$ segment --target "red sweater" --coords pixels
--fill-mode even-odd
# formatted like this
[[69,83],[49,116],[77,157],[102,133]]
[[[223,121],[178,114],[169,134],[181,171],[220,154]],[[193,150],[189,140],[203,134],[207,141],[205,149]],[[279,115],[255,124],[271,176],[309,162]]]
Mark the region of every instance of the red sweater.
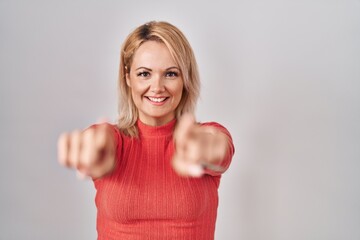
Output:
[[[132,138],[124,135],[114,127],[117,146],[117,160],[114,172],[100,179],[94,181],[96,189],[97,224],[98,240],[105,240],[118,239],[125,240],[145,239],[198,240],[209,240],[214,239],[215,224],[218,204],[218,189],[221,175],[210,171],[200,178],[179,177],[171,167],[171,161],[174,151],[173,132],[176,123],[176,119],[163,126],[153,127],[146,125],[138,120],[137,124],[139,131],[139,138]],[[228,153],[221,165],[228,168],[235,149],[231,140]],[[217,127],[231,138],[229,132],[223,127],[216,123],[206,123],[206,125]]]

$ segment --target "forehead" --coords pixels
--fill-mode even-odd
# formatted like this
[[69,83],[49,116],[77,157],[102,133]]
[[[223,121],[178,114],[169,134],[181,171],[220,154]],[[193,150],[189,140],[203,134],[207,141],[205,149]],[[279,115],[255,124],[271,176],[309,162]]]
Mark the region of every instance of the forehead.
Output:
[[147,41],[142,44],[137,50],[134,55],[132,63],[132,68],[146,67],[152,69],[164,69],[175,66],[178,67],[169,50],[165,44],[160,42],[154,41]]

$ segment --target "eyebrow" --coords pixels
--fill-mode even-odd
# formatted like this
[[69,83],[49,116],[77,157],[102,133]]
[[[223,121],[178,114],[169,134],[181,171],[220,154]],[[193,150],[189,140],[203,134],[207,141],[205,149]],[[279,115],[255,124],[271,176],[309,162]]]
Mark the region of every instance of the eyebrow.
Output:
[[[152,69],[145,67],[140,67],[135,69],[136,71],[140,69],[144,69],[148,71],[152,71]],[[176,68],[177,70],[181,70],[177,67],[175,66],[171,66],[173,67],[170,67],[164,70],[166,70],[167,71],[171,69]]]

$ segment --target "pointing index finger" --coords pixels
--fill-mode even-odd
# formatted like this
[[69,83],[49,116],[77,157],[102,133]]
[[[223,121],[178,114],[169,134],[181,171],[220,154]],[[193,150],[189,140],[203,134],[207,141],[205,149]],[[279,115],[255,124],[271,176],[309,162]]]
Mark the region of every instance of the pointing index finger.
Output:
[[175,132],[175,139],[176,145],[178,145],[180,147],[184,147],[186,141],[189,136],[191,129],[192,126],[194,125],[195,121],[194,117],[190,114],[185,114],[180,118],[179,123]]

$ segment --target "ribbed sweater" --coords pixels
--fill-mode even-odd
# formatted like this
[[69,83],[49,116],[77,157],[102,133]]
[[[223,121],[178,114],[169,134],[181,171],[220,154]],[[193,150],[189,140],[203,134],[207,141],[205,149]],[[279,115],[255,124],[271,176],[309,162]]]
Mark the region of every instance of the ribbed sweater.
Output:
[[[218,203],[218,190],[221,174],[209,170],[201,178],[183,177],[176,174],[171,165],[171,160],[174,153],[174,147],[173,134],[176,123],[175,119],[167,124],[159,127],[148,126],[138,120],[137,125],[139,132],[138,138],[126,136],[114,126],[114,135],[117,147],[115,168],[111,173],[99,179],[94,181],[96,190],[97,224],[98,240],[105,240],[119,239],[124,240],[162,239],[179,240],[209,240],[214,239],[215,225]],[[227,169],[230,164],[234,149],[229,132],[219,124],[213,122],[201,124],[218,128],[229,136],[229,150],[225,158],[220,164]]]

